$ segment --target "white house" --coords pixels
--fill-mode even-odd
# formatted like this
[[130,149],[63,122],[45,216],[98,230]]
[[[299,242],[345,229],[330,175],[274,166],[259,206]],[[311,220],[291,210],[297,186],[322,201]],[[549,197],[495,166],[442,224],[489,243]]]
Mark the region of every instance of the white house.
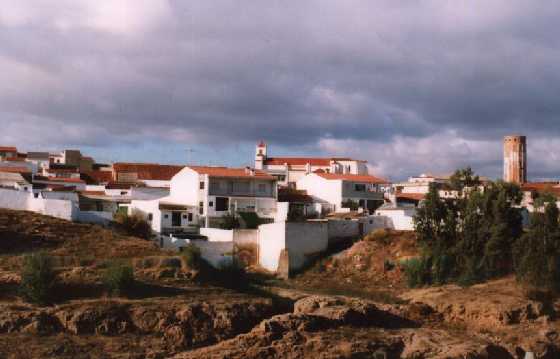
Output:
[[132,200],[129,206],[129,214],[140,213],[151,225],[153,231],[162,234],[167,234],[187,232],[196,232],[198,229],[198,224],[197,207],[179,203],[177,203],[169,197],[164,197],[159,199],[145,200]]
[[244,212],[255,212],[259,217],[273,219],[276,213],[277,193],[276,179],[265,172],[249,168],[234,168],[199,166],[190,166],[183,169],[171,179],[170,199],[174,202],[197,207],[201,224],[205,227],[212,227],[218,224],[225,214]]
[[278,184],[282,186],[290,186],[295,187],[295,183],[307,174],[317,171],[321,171],[330,173],[364,175],[368,174],[367,162],[362,160],[357,160],[349,158],[325,158],[303,157],[268,157],[267,152],[267,145],[262,141],[256,146],[255,168],[264,171],[273,176],[278,180]]
[[307,175],[300,179],[296,184],[298,190],[305,190],[307,194],[320,200],[325,201],[332,205],[335,211],[340,211],[349,201],[353,201],[360,207],[367,210],[372,211],[383,203],[385,189],[388,185],[388,181],[380,178],[368,175],[343,174],[316,172]]

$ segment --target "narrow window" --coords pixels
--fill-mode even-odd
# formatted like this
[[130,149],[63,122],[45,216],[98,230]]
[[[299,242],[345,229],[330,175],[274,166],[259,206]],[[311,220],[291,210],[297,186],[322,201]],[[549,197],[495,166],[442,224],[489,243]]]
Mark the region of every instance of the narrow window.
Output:
[[148,218],[147,216],[148,220],[148,221],[152,221],[153,219],[153,214],[152,213],[148,213]]
[[202,180],[199,184],[199,188],[200,190],[204,190],[205,186],[205,184]]
[[188,213],[188,221],[191,222],[193,221],[193,215],[192,213]]

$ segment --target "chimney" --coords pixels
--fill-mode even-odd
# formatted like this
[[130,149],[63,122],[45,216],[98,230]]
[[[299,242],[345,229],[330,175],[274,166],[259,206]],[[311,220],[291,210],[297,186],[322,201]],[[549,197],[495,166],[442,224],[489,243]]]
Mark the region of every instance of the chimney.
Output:
[[245,168],[245,172],[246,174],[251,176],[255,176],[255,170],[248,166],[246,167]]

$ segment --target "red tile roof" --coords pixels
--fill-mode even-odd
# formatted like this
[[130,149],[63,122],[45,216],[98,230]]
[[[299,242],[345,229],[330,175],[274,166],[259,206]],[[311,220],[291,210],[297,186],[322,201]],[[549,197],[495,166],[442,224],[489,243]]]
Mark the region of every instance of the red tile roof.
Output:
[[83,173],[83,175],[88,177],[92,180],[97,183],[101,183],[110,182],[113,180],[113,176],[112,172],[108,171],[103,171],[93,170],[95,171],[90,171]]
[[356,182],[365,183],[382,184],[386,184],[390,183],[388,180],[368,175],[343,174],[329,173],[319,172],[315,174],[325,179],[330,180],[340,180]]
[[303,203],[314,203],[313,197],[309,196],[305,190],[296,190],[289,188],[282,188],[278,190],[278,202]]
[[0,168],[0,172],[11,173],[31,173],[31,170],[27,167],[19,167],[11,166],[1,166]]
[[39,176],[35,176],[34,180],[39,181],[59,182],[64,183],[85,183],[86,182],[78,178],[65,178],[49,177]]
[[316,166],[329,166],[331,159],[327,158],[311,158],[289,157],[270,157],[272,158],[267,158],[264,162],[265,165],[283,165],[287,163],[289,165],[304,165],[308,164]]
[[411,200],[416,201],[420,201],[425,199],[426,195],[422,193],[400,193],[396,194],[396,196],[397,199]]
[[200,174],[206,174],[213,177],[221,177],[244,178],[256,178],[266,180],[275,180],[275,178],[263,171],[253,169],[254,173],[255,174],[251,174],[246,168],[233,168],[221,167],[199,166],[187,166],[190,168]]
[[0,146],[0,152],[17,152],[17,148],[12,146]]
[[116,173],[136,173],[138,180],[156,180],[169,181],[174,176],[181,170],[186,166],[170,165],[165,165],[146,163],[113,163],[113,168]]

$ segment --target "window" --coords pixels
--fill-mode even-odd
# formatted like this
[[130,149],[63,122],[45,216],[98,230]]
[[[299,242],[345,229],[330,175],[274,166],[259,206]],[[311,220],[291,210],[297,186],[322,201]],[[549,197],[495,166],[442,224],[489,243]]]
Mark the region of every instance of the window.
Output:
[[39,193],[34,193],[34,198],[39,198]]
[[236,193],[248,193],[250,190],[250,183],[247,181],[239,181],[233,183],[233,192]]
[[127,192],[126,191],[122,191],[119,193],[123,196],[127,194]]
[[166,213],[164,216],[165,219],[168,219],[169,217],[168,213],[167,215]]
[[188,213],[188,221],[191,222],[193,221],[193,215],[192,213]]
[[204,214],[204,204],[201,200],[201,202],[199,202],[199,214],[202,215]]
[[354,190],[360,192],[365,192],[366,190],[366,185],[364,184],[355,184],[354,186]]
[[266,191],[266,184],[261,184],[263,183],[259,184],[258,183],[258,187],[257,189],[259,193],[265,193]]
[[229,207],[229,198],[225,197],[216,197],[216,206],[215,210],[218,211],[227,211]]
[[205,184],[202,180],[199,184],[199,188],[200,190],[204,190],[205,186]]
[[172,226],[175,227],[180,227],[181,225],[181,213],[179,212],[172,212]]
[[209,207],[213,207],[213,201],[209,201]]
[[148,213],[147,219],[149,220],[147,221],[152,221],[153,219],[153,214],[152,213]]
[[187,219],[187,215],[185,214],[183,214],[182,217],[183,219]]

